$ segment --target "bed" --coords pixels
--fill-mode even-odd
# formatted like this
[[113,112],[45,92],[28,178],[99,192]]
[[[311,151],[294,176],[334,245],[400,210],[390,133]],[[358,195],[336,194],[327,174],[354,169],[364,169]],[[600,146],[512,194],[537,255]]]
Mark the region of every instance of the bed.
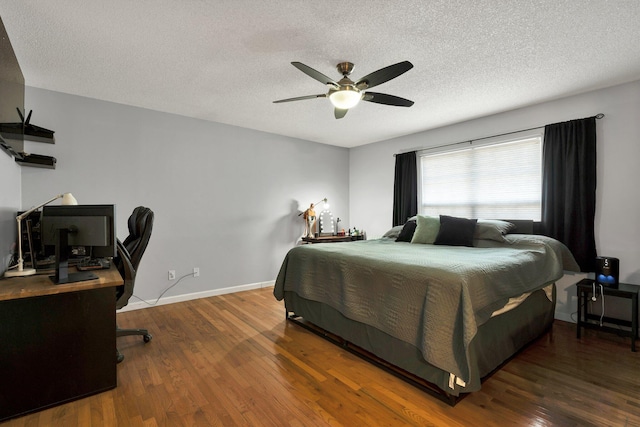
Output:
[[380,239],[349,242],[297,246],[287,253],[275,282],[274,297],[284,301],[287,318],[331,338],[371,360],[453,404],[462,396],[480,389],[482,380],[530,342],[545,333],[553,323],[555,307],[555,281],[562,277],[564,270],[580,270],[564,244],[548,237],[521,233],[523,225],[508,221],[463,219],[443,216],[438,218],[418,216],[400,227],[395,227]]

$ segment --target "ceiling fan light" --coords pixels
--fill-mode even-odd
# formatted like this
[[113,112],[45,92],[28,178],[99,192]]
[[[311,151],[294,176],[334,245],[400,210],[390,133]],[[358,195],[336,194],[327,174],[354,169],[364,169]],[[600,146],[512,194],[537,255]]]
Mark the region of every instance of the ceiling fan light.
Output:
[[329,98],[334,107],[340,109],[348,109],[353,107],[357,105],[361,99],[362,95],[359,91],[352,89],[341,89],[330,94]]

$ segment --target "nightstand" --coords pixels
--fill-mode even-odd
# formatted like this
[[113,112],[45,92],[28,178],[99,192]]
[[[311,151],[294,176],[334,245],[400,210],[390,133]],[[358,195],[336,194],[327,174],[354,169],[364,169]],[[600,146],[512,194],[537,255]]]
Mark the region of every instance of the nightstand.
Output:
[[[588,279],[584,279],[575,284],[577,288],[578,305],[577,338],[581,338],[581,328],[598,329],[608,332],[615,333],[622,336],[627,336],[631,338],[631,351],[636,352],[635,342],[638,334],[638,293],[640,289],[640,285],[620,283],[617,288],[606,287],[602,287],[605,300],[605,313],[606,311],[606,297],[615,297],[629,299],[631,303],[631,320],[626,320],[604,316],[597,315],[589,312],[589,303],[593,294],[593,290],[594,280]],[[596,284],[595,289],[595,293],[598,300],[597,304],[602,304],[602,299],[601,290],[600,286]],[[605,324],[621,326],[631,329],[627,330],[606,326]]]

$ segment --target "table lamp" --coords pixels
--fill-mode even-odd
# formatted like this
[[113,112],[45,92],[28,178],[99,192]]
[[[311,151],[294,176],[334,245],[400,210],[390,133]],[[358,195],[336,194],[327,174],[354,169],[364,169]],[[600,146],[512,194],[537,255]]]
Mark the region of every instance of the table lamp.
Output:
[[325,197],[317,202],[310,205],[309,209],[305,210],[297,215],[299,216],[303,215],[303,219],[305,220],[305,232],[303,237],[314,238],[316,234],[312,231],[315,225],[316,217],[314,207],[323,201],[323,206],[326,210],[328,207],[328,199]]
[[[33,212],[42,207],[62,197],[62,205],[77,205],[78,203],[71,193],[65,193],[63,194],[59,194],[49,200],[26,211],[16,217],[18,234],[18,261],[17,266],[10,267],[10,269],[15,267],[15,270],[7,270],[4,274],[5,277],[20,277],[32,275],[36,274],[36,268],[31,268],[25,269],[22,250],[22,244],[21,221]],[[33,250],[31,250],[32,256],[33,258]]]
[[328,209],[329,207],[328,199],[326,197],[322,199],[315,203],[314,202],[314,206],[315,206],[322,202],[323,204],[323,209]]

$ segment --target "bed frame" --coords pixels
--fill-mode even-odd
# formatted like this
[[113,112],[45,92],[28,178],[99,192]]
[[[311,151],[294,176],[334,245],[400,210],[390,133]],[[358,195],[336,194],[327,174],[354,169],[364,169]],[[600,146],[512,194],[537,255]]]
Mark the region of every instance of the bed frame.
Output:
[[[294,292],[286,291],[284,297],[287,320],[312,332],[379,367],[453,406],[470,392],[458,387],[449,388],[450,374],[426,362],[418,348],[406,342],[397,339],[371,326],[345,317],[337,310],[325,304],[300,297]],[[556,299],[556,289],[554,284],[551,302],[542,288],[533,293],[519,306],[503,314],[493,317],[480,327],[470,346],[470,357],[479,377],[483,381],[500,368],[526,346],[551,330],[554,318]],[[537,225],[532,221],[508,220],[517,226],[512,232],[523,234],[533,234]],[[480,383],[468,388],[472,391],[479,389]]]
[[[454,394],[446,391],[450,374],[426,362],[417,348],[366,324],[349,319],[333,308],[319,302],[303,299],[293,292],[285,292],[286,319],[334,343],[453,406],[469,393]],[[555,284],[553,290],[553,300],[549,301],[544,291],[540,290],[533,293],[517,308],[492,318],[478,328],[477,334],[470,346],[471,356],[483,381],[529,344],[549,331],[553,324],[556,300]]]

